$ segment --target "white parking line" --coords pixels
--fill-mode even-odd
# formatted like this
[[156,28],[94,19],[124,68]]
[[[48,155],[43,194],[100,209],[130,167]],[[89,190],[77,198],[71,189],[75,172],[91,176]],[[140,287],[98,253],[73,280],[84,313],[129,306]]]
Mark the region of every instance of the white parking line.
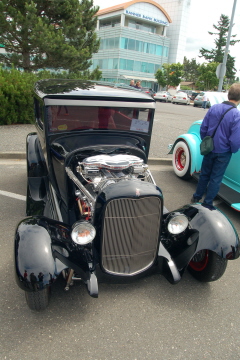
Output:
[[5,191],[0,190],[0,195],[2,195],[13,198],[20,200],[26,201],[26,196],[24,196],[17,194]]

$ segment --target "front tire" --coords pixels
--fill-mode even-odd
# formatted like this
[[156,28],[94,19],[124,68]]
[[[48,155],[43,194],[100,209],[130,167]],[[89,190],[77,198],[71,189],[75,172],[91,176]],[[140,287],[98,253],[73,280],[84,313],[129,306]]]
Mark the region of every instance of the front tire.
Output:
[[222,277],[226,269],[228,260],[221,257],[214,252],[209,250],[201,250],[194,255],[188,266],[188,270],[193,277],[199,281],[204,282],[210,282],[215,281]]
[[190,173],[191,163],[191,158],[189,149],[187,144],[183,141],[178,141],[174,148],[173,153],[172,163],[175,174],[182,179],[186,180],[190,178],[191,177]]
[[33,292],[29,292],[25,291],[25,295],[26,301],[28,305],[31,310],[40,311],[45,310],[47,307],[49,303],[50,295],[50,287],[46,287],[45,289],[38,291]]

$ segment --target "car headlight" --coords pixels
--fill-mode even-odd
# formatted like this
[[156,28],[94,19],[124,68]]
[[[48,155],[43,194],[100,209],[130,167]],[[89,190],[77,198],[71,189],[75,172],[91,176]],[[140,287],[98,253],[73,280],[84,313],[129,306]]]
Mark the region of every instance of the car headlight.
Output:
[[181,233],[187,228],[189,223],[187,217],[184,215],[182,214],[178,214],[180,215],[176,215],[172,216],[168,223],[167,227],[169,232],[174,235],[180,234]]
[[72,239],[75,243],[80,245],[84,245],[89,243],[95,238],[96,232],[95,228],[88,222],[84,221],[80,222],[78,222],[73,225],[73,227],[71,235]]

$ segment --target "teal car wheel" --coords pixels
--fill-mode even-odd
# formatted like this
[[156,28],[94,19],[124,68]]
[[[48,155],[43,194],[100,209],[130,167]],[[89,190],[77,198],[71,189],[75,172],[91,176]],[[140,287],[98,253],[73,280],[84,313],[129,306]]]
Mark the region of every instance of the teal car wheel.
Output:
[[190,152],[187,144],[183,141],[178,141],[175,146],[173,151],[173,155],[172,162],[174,171],[177,176],[185,180],[189,179],[191,176],[190,177],[191,159]]

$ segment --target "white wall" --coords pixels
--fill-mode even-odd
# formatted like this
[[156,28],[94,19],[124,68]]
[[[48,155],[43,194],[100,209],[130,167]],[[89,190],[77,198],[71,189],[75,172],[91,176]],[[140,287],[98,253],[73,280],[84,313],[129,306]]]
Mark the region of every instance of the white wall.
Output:
[[190,12],[191,0],[154,0],[165,9],[171,18],[172,22],[167,29],[166,36],[171,38],[170,45],[171,43],[169,54],[169,63],[176,63],[178,62],[183,63],[183,61],[185,54],[186,43],[189,17]]

